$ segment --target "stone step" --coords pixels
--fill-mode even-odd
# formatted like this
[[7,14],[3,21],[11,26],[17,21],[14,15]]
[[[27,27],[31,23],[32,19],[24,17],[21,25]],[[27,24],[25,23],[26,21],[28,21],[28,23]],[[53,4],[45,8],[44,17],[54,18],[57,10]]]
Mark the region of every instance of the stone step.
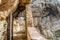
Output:
[[24,34],[14,34],[13,40],[26,40],[26,35]]
[[13,34],[25,34],[25,31],[21,31],[20,32],[16,32]]

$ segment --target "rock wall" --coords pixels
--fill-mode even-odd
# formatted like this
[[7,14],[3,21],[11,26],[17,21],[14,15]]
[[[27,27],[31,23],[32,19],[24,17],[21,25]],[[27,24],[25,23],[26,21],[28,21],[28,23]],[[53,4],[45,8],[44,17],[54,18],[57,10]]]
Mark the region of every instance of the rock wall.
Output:
[[2,20],[4,21],[0,21],[0,40],[7,40],[7,24],[6,20]]
[[16,9],[19,2],[19,0],[13,0],[15,1],[11,0],[1,0],[0,9],[0,40],[7,40],[7,26],[8,24],[6,20],[6,16],[7,18],[11,12],[12,14]]
[[[0,15],[1,13],[0,17],[4,19],[6,19],[6,18],[9,14],[14,12],[16,10],[17,6],[17,5],[19,2],[19,0],[14,0],[16,1],[9,2],[9,0],[6,4],[2,5],[4,4],[0,5]],[[10,0],[10,1],[11,1],[12,0]]]
[[32,27],[33,25],[33,20],[32,13],[30,5],[27,5],[26,8],[26,17],[27,27]]
[[[54,15],[48,15],[48,16],[45,16],[48,12],[44,13],[44,15],[43,14],[42,12],[43,12],[43,9],[44,9],[45,5],[43,4],[43,6],[41,4],[38,4],[36,5],[36,4],[32,4],[32,7],[34,7],[35,6],[36,8],[32,8],[33,21],[34,23],[33,24],[36,24],[34,26],[36,26],[36,25],[38,26],[37,24],[40,23],[41,26],[42,26],[42,29],[46,38],[50,37],[52,39],[53,38],[53,40],[56,40],[56,35],[55,35],[55,31],[60,30],[60,27],[59,26],[60,26],[60,16],[59,15],[60,13],[59,14],[58,13],[56,14],[57,17],[54,16]],[[37,8],[41,10],[41,12],[38,13],[39,10],[37,10]],[[39,27],[37,27],[37,31],[40,31]],[[36,7],[39,6],[40,8]],[[40,15],[40,17],[38,17]],[[34,17],[34,16],[36,16]],[[35,1],[36,2],[36,1]],[[59,8],[58,8],[59,9]],[[55,13],[54,13],[55,14]],[[44,17],[43,16],[44,16]],[[43,18],[42,18],[43,17]],[[38,29],[39,29],[39,30]],[[55,38],[54,37],[55,37]]]

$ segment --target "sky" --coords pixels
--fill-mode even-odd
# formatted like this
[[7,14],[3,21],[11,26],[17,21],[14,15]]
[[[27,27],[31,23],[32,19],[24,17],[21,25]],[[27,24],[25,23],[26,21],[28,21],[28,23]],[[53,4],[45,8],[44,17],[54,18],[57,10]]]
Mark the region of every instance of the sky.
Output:
[[60,1],[60,0],[57,0],[59,1]]

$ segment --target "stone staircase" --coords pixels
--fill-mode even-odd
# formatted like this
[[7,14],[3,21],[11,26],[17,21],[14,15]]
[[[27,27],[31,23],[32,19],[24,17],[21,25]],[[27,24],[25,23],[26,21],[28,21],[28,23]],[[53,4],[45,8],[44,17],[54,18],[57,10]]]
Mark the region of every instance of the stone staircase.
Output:
[[18,32],[14,34],[13,35],[13,40],[26,40],[26,33],[24,32]]

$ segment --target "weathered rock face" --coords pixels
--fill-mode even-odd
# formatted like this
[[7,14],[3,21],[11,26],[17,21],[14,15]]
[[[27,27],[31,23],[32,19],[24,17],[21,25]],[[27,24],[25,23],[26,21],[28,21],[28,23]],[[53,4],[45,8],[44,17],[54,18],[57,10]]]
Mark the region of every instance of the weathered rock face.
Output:
[[16,40],[25,40],[26,38],[26,36],[25,31],[26,33],[25,25],[25,21],[23,17],[18,17],[20,18],[14,19],[13,24],[13,39]]
[[6,20],[2,20],[4,21],[0,21],[0,40],[7,40],[7,24]]
[[1,5],[8,2],[8,0],[0,0],[0,5]]
[[[6,17],[10,14],[8,13],[13,13],[16,9],[19,2],[19,0],[8,0],[10,1],[6,0],[4,0],[8,2],[6,2],[2,1],[4,2],[0,5],[0,20],[1,18],[6,19]],[[4,4],[3,5],[3,3],[4,3]]]
[[11,5],[13,5],[12,2],[14,1],[10,0],[1,0],[0,9],[0,11],[8,10]]
[[[39,22],[43,28],[42,27],[44,34],[47,39],[48,37],[52,39],[53,38],[55,37],[55,33],[54,33],[55,31],[60,30],[60,16],[59,15],[60,13],[59,14],[58,13],[56,13],[56,11],[59,11],[55,9],[52,5],[52,9],[53,9],[52,14],[50,13],[50,15],[47,15],[47,14],[49,14],[48,12],[44,12],[44,14],[39,12],[39,13],[42,17],[33,17],[34,22],[35,26],[38,24]],[[39,16],[39,15],[37,15],[39,10],[36,10],[36,8],[33,9],[32,7],[32,12],[35,12],[33,13],[33,16],[35,16],[36,15],[36,16]],[[37,9],[40,9],[42,11],[45,6],[43,5],[43,7],[40,7],[40,6],[42,6],[42,5],[39,4],[37,5],[35,4],[37,6],[39,6],[40,8]],[[37,30],[40,31],[38,30],[39,29],[39,27],[37,27]],[[52,33],[51,31],[53,31]],[[53,14],[54,11],[54,14]],[[35,9],[35,11],[34,10]],[[38,11],[36,12],[36,11]],[[55,16],[55,15],[57,15]],[[38,20],[40,20],[38,21]],[[34,4],[33,4],[34,5]],[[39,5],[40,5],[40,6]],[[41,8],[41,9],[40,9]],[[58,8],[59,9],[59,8]],[[43,14],[43,15],[42,14]],[[47,15],[47,16],[46,16]],[[57,16],[57,17],[56,17]],[[43,18],[42,17],[43,17]],[[58,35],[58,34],[57,34]],[[53,37],[54,36],[54,37]],[[55,39],[56,40],[56,39]]]
[[[20,1],[19,0],[0,0],[0,21],[2,21],[0,22],[0,27],[1,27],[1,29],[0,30],[1,32],[0,32],[1,35],[0,35],[0,40],[6,40],[3,38],[6,37],[6,34],[5,34],[7,32],[7,27],[5,27],[5,23],[6,23],[6,25],[9,25],[7,24],[6,17],[8,17],[10,13],[14,13],[16,11],[17,7],[18,6],[19,2],[21,2],[20,5],[23,5],[26,6],[26,4],[28,4],[30,2],[30,0],[20,0]],[[24,28],[25,24],[23,26],[20,27],[20,24],[17,22],[18,21],[18,19],[13,19],[14,23],[13,23],[13,31],[14,33],[17,33],[17,34],[20,35],[20,33],[18,34],[17,32],[20,32],[20,29],[22,31],[22,30],[24,31],[23,34],[25,34],[25,28]],[[4,35],[2,36],[2,34],[4,33]],[[2,24],[1,22],[3,22]],[[3,26],[1,27],[1,25]],[[5,29],[6,31],[4,31]],[[19,26],[17,27],[17,26]],[[3,29],[1,30],[1,29]],[[25,3],[26,3],[26,4]],[[4,20],[5,20],[5,21]],[[23,30],[24,29],[24,30]],[[3,32],[2,31],[3,31]],[[5,33],[4,33],[5,32]],[[14,35],[15,36],[15,35]],[[20,38],[20,37],[19,37]],[[23,39],[23,38],[22,39]],[[25,39],[25,38],[24,38]],[[16,39],[15,40],[16,40]],[[19,39],[18,40],[19,40]]]
[[20,32],[25,31],[25,21],[23,17],[19,17],[18,19],[14,19],[13,26],[13,33],[17,33]]
[[7,40],[7,26],[5,25],[8,25],[6,20],[6,16],[7,18],[11,12],[12,14],[16,9],[19,2],[19,0],[0,0],[0,40]]
[[26,8],[26,17],[27,27],[33,27],[33,20],[31,8],[31,5],[27,5]]

